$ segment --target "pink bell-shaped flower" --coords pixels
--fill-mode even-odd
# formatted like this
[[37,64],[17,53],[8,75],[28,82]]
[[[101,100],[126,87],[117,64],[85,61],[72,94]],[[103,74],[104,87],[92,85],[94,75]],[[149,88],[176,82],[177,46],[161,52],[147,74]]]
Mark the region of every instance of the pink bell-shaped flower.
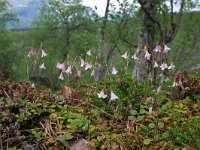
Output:
[[42,48],[42,56],[40,57],[46,57],[47,55],[47,54]]
[[110,101],[115,101],[113,100],[119,99],[117,95],[112,91],[111,90],[111,94]]
[[125,59],[128,59],[128,52],[127,51],[121,56]]
[[61,72],[58,78],[61,80],[64,80],[63,73]]
[[103,88],[101,92],[97,94],[98,98],[106,98],[107,96],[104,92]]
[[39,68],[42,69],[46,69],[44,63],[40,65]]
[[72,74],[72,69],[71,65],[67,68],[68,69],[64,71],[68,74]]
[[157,89],[157,92],[158,94],[162,92],[161,91],[162,87],[160,85]]
[[114,66],[113,65],[112,72],[111,74],[113,75],[116,75],[118,72]]

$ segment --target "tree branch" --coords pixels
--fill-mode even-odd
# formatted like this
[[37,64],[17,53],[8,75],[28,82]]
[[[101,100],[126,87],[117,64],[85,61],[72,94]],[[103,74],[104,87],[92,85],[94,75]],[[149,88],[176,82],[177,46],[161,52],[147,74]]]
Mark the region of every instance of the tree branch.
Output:
[[164,38],[164,35],[162,27],[160,22],[157,20],[152,16],[151,15],[145,7],[145,2],[141,1],[143,0],[138,0],[138,1],[140,4],[142,9],[150,20],[151,20],[151,22],[155,23],[158,27],[160,32],[161,42]]
[[[172,20],[173,18],[173,14],[171,14],[171,31],[168,33],[166,39],[165,37],[165,42],[166,44],[172,41],[177,33],[180,26],[181,19],[182,17],[183,9],[185,5],[185,0],[182,0],[180,9],[179,10],[176,24],[172,22],[174,21]],[[174,11],[170,12],[173,13],[173,12]]]

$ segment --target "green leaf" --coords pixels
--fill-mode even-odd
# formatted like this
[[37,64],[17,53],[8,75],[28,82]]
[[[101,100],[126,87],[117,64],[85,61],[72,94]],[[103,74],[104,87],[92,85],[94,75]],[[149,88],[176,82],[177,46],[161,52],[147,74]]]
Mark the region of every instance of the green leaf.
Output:
[[145,114],[146,112],[146,110],[142,109],[140,110],[140,114]]
[[136,120],[136,117],[134,116],[128,116],[128,120]]
[[163,122],[159,122],[158,125],[159,128],[163,128],[164,127],[164,123]]
[[155,128],[155,124],[154,123],[150,123],[149,122],[148,127],[152,129]]
[[149,145],[151,141],[151,139],[144,139],[143,142],[145,145]]
[[131,112],[131,115],[137,115],[137,111],[135,110],[131,110],[130,114]]
[[166,132],[162,134],[162,138],[164,138],[164,139],[169,137],[169,132]]
[[138,116],[137,119],[138,121],[142,121],[144,118],[144,116]]
[[64,133],[66,134],[57,136],[57,140],[61,142],[64,142],[72,139],[74,137],[70,134],[72,133]]

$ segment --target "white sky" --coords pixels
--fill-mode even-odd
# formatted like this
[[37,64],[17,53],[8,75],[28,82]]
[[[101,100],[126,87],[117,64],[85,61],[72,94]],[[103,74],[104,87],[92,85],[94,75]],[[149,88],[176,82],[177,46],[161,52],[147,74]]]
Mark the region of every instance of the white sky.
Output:
[[[95,6],[97,6],[97,10],[96,11],[99,15],[103,16],[104,14],[105,9],[106,5],[106,1],[108,0],[82,0],[82,3],[83,5],[91,7],[94,11],[95,10]],[[16,8],[20,9],[22,7],[26,7],[30,1],[34,1],[32,0],[8,0],[13,7]],[[119,8],[117,0],[110,0],[110,2],[114,4],[116,7],[116,9]],[[36,0],[38,1],[40,0]]]
[[[95,10],[95,6],[97,6],[97,10],[96,10],[99,15],[102,16],[103,16],[105,11],[106,5],[107,0],[81,0],[83,1],[83,5],[91,7],[94,11]],[[111,3],[115,5],[116,9],[120,8],[119,7],[117,0],[110,0]]]

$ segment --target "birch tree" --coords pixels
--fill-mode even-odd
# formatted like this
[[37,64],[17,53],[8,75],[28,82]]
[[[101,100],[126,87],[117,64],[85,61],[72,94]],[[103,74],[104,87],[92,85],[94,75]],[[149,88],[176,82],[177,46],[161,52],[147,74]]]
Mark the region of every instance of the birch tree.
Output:
[[[145,60],[144,57],[144,49],[145,45],[149,49],[150,54],[155,46],[155,42],[159,42],[167,44],[173,40],[177,33],[180,24],[184,6],[185,4],[185,0],[180,0],[179,2],[174,0],[167,1],[165,0],[159,1],[161,0],[138,0],[138,1],[140,5],[140,14],[138,18],[139,24],[138,44],[137,55],[139,59],[135,65],[133,71],[133,76],[137,77],[137,78],[140,82],[150,79],[148,78],[153,78],[154,82],[156,79],[156,71],[157,70],[153,69],[152,62],[152,56],[150,60]],[[179,6],[179,10],[175,12],[174,9],[175,5],[177,8],[177,4]],[[160,60],[163,61],[165,60]]]
[[[126,25],[130,19],[130,15],[134,10],[133,4],[129,4],[127,0],[123,0],[122,2],[118,1],[119,4],[121,4],[121,7],[119,11],[118,12],[119,16],[115,15],[114,10],[113,13],[111,7],[116,7],[111,4],[110,0],[107,0],[106,6],[105,10],[104,15],[101,19],[101,23],[98,31],[99,43],[99,47],[97,57],[97,63],[96,70],[95,81],[100,80],[102,80],[105,75],[105,74],[107,67],[108,64],[118,44],[122,37],[122,33],[125,31]],[[112,24],[112,28],[111,30],[108,26],[108,24]],[[112,33],[111,31],[112,29],[116,31],[113,31],[113,34],[110,33]]]

